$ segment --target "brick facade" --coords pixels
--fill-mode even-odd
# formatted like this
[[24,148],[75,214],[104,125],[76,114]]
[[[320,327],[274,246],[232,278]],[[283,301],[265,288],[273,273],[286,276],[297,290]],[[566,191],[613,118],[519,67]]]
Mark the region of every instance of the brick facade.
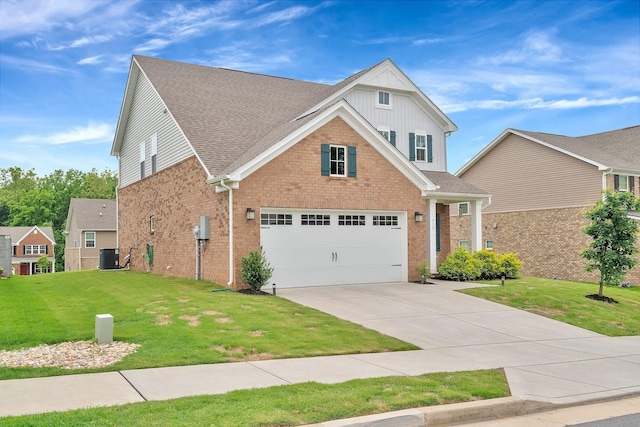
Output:
[[[236,288],[243,287],[240,271],[241,258],[260,247],[260,230],[259,213],[261,207],[288,208],[403,211],[408,212],[408,268],[409,280],[418,280],[417,267],[427,257],[427,237],[426,222],[416,223],[413,219],[413,212],[425,212],[425,202],[419,189],[346,123],[337,117],[241,181],[239,189],[233,191],[234,233],[234,282]],[[205,182],[207,177],[196,158],[193,157],[119,190],[119,223],[121,258],[132,248],[131,269],[146,270],[144,255],[147,242],[154,246],[154,260],[152,272],[187,277],[195,277],[195,240],[192,232],[201,214],[210,216],[211,235],[202,257],[204,279],[224,284],[229,280],[228,219],[229,192],[216,193],[214,188]],[[321,176],[320,146],[323,143],[357,146],[357,178],[341,178]],[[437,209],[441,216],[441,249],[437,260],[443,260],[449,249],[449,207],[438,204]],[[256,210],[256,220],[248,221],[245,216],[246,207]],[[155,231],[151,232],[149,223],[151,214],[155,219]]]
[[[583,215],[591,206],[585,207],[550,209],[540,210],[483,214],[483,246],[488,239],[493,241],[493,250],[498,253],[515,252],[524,263],[520,274],[546,278],[561,277],[568,280],[590,282],[599,282],[599,272],[589,273],[585,271],[586,262],[579,254],[591,244],[591,238],[581,231],[589,222]],[[456,249],[459,240],[469,240],[471,236],[470,228],[471,220],[469,215],[451,216],[451,246]],[[625,279],[640,286],[640,265],[628,273]]]
[[[25,246],[42,245],[46,245],[46,255],[51,263],[51,271],[55,270],[54,246],[47,236],[37,230],[32,230],[29,234],[22,239],[16,247],[16,252],[12,259],[12,265],[15,275],[27,275],[32,274],[32,264],[38,263],[36,261],[44,254],[25,254],[24,250]],[[21,268],[21,263],[24,266]],[[29,265],[24,265],[26,263]]]

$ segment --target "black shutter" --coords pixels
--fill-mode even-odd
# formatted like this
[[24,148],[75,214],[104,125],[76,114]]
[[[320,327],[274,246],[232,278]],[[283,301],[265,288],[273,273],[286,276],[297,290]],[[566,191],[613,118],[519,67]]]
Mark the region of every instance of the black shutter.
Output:
[[619,190],[619,175],[615,174],[614,175],[614,190],[617,191]]
[[413,133],[409,133],[409,158],[411,161],[415,161],[415,134]]
[[[632,193],[634,193],[635,185],[635,177],[633,176],[629,176],[629,191]],[[639,181],[640,183],[640,180]]]
[[441,249],[441,244],[440,231],[441,233],[440,226],[440,214],[436,213],[436,252],[439,252]]
[[396,132],[392,130],[391,132],[390,130],[390,142],[395,148],[396,144]]
[[348,146],[348,177],[356,177],[357,168],[356,159],[356,147],[354,146]]
[[330,174],[330,148],[329,144],[321,144],[321,175],[324,176],[329,176]]

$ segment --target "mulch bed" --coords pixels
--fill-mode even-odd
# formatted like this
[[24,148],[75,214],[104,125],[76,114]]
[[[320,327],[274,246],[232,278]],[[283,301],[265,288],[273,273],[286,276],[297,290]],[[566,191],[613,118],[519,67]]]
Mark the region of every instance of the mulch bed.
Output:
[[236,291],[239,293],[245,294],[248,295],[259,295],[272,296],[272,293],[265,292],[261,290],[255,290],[248,288],[250,289],[243,289]]
[[619,302],[612,298],[604,296],[605,295],[601,296],[598,294],[589,294],[591,295],[586,295],[586,298],[593,299],[591,300],[601,301],[609,303],[614,303],[619,304],[617,303]]

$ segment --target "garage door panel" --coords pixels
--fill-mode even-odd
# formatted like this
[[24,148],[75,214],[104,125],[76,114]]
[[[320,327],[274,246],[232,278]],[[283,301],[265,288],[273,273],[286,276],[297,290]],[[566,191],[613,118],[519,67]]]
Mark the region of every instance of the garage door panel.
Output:
[[[301,213],[273,209],[266,212],[291,215],[292,220],[289,225],[273,225],[261,227],[261,242],[267,258],[274,269],[272,281],[281,287],[315,286],[319,285],[376,282],[388,282],[402,280],[403,271],[402,262],[404,256],[403,245],[406,240],[406,231],[402,226],[405,217],[403,213],[390,213],[400,219],[397,225],[373,225],[373,213],[347,212],[327,212],[317,211],[317,215],[322,215],[325,220],[323,225],[302,225]],[[330,226],[325,223],[328,215],[330,219]],[[312,217],[309,211],[305,219]],[[349,219],[358,224],[352,226]],[[366,218],[363,226],[361,218]]]

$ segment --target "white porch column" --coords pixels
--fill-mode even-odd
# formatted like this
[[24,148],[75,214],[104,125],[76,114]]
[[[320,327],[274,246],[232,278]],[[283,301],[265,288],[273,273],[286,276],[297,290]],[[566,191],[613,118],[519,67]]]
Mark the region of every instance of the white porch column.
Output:
[[436,256],[437,255],[436,248],[436,199],[428,199],[426,203],[428,235],[427,248],[427,259],[429,263],[431,273],[433,274],[437,273]]
[[472,217],[471,220],[471,252],[474,252],[483,249],[482,238],[482,219],[481,200],[475,200],[470,202],[470,208]]

